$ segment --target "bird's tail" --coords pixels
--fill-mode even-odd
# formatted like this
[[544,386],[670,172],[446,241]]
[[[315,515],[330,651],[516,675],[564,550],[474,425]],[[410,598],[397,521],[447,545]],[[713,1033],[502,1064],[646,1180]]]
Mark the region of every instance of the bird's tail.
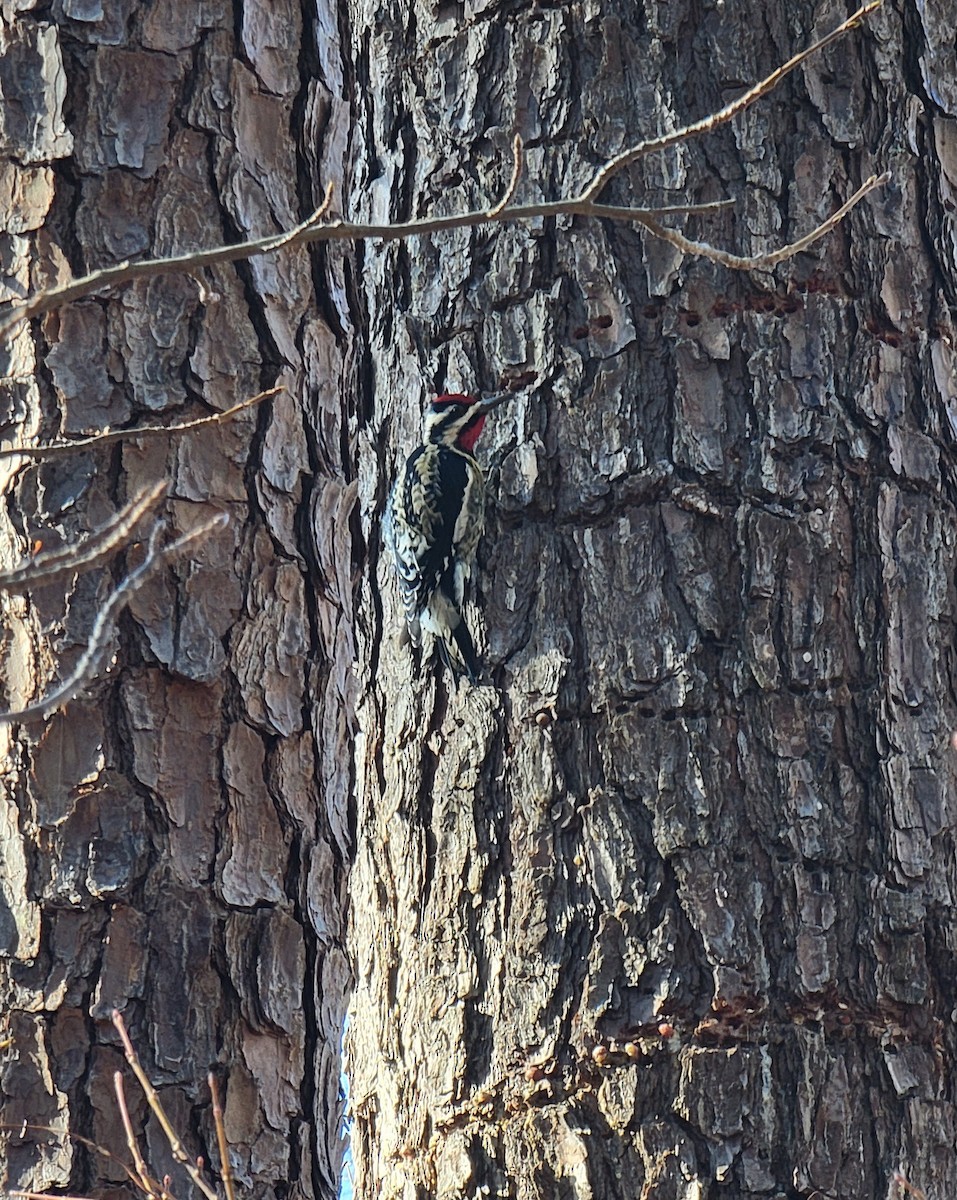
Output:
[[472,637],[462,613],[441,589],[437,589],[420,618],[421,626],[435,636],[440,657],[444,665],[456,675],[465,675],[474,686],[481,669]]

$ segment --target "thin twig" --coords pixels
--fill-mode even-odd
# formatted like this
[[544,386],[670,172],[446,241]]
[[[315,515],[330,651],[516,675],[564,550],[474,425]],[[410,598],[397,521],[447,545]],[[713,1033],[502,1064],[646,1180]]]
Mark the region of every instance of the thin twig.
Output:
[[647,217],[653,219],[671,216],[705,214],[721,211],[733,206],[735,201],[731,198],[695,204],[684,204],[664,206],[655,208],[639,208],[588,203],[575,211],[583,215],[620,221],[638,220]]
[[523,143],[520,135],[516,133],[512,142],[513,160],[513,167],[511,177],[505,192],[500,200],[488,212],[489,218],[495,218],[503,212],[514,196],[521,176],[523,164]]
[[117,1070],[113,1076],[114,1086],[117,1102],[127,1141],[127,1145],[133,1159],[138,1186],[150,1198],[156,1197],[160,1189],[161,1185],[152,1180],[138,1146],[127,1107],[125,1097],[122,1072]]
[[272,252],[296,241],[299,236],[318,224],[327,213],[331,205],[334,189],[334,185],[331,181],[327,186],[322,204],[315,210],[311,216],[287,233],[278,235],[273,239],[273,243],[267,250]]
[[[30,1191],[15,1189],[11,1189],[5,1194],[12,1197],[19,1197],[25,1200],[51,1200],[50,1193],[39,1193]],[[90,1197],[77,1197],[56,1193],[56,1200],[90,1200]]]
[[229,408],[220,412],[183,423],[166,426],[156,425],[107,430],[84,438],[35,446],[16,446],[8,448],[0,448],[0,459],[15,456],[21,456],[32,459],[45,459],[73,454],[77,451],[101,446],[123,440],[154,437],[175,437],[204,426],[224,423],[243,411],[285,390],[282,385],[278,385]]
[[227,1200],[235,1200],[232,1171],[229,1155],[229,1147],[225,1129],[223,1111],[220,1100],[217,1082],[214,1074],[211,1070],[208,1074],[208,1079],[212,1100],[212,1111],[219,1150],[221,1175]]
[[326,211],[332,195],[332,187],[330,183],[322,205],[304,221],[290,230],[230,246],[217,246],[205,251],[192,251],[171,257],[137,261],[124,260],[108,268],[103,268],[41,292],[10,311],[0,322],[0,337],[19,322],[123,282],[168,274],[193,273],[204,267],[245,259],[272,252],[287,245],[307,240],[305,236]]
[[925,1195],[923,1191],[913,1185],[900,1173],[896,1172],[893,1177],[893,1181],[898,1185],[902,1192],[906,1191],[914,1196],[919,1200],[925,1200]]
[[24,561],[17,567],[0,574],[0,591],[20,592],[39,585],[52,583],[63,577],[96,565],[107,557],[126,540],[142,516],[157,504],[167,490],[167,484],[163,481],[140,493],[103,526],[94,531],[81,542],[46,552]]
[[158,1095],[141,1064],[132,1045],[120,1012],[115,1010],[112,1016],[112,1020],[121,1040],[126,1058],[143,1090],[149,1106],[162,1127],[174,1159],[183,1165],[194,1184],[208,1200],[219,1200],[217,1193],[202,1177],[196,1166],[187,1154],[179,1137],[166,1114]]
[[158,546],[158,539],[165,530],[165,524],[161,522],[155,526],[150,536],[146,559],[117,586],[98,613],[86,647],[70,676],[53,692],[42,699],[20,710],[0,713],[0,724],[25,721],[52,713],[77,695],[97,670],[109,637],[119,613],[150,574],[161,562],[174,556],[187,546],[228,522],[228,514],[220,513],[162,547]]
[[[600,167],[581,193],[573,198],[516,206],[503,206],[501,201],[490,210],[480,209],[443,217],[427,217],[401,223],[379,224],[321,220],[328,211],[331,195],[329,188],[322,206],[292,230],[228,246],[220,246],[166,258],[121,262],[37,293],[9,311],[0,321],[0,337],[7,334],[22,321],[81,298],[133,280],[183,272],[195,273],[201,268],[267,254],[287,245],[336,240],[391,240],[485,224],[562,215],[605,216],[620,220],[644,221],[650,232],[674,244],[673,231],[661,231],[654,225],[661,209],[620,209],[595,203],[611,177],[635,160],[715,129],[773,90],[796,67],[859,24],[882,4],[882,0],[870,0],[832,31],[795,56],[723,109],[680,129],[630,147]],[[702,255],[738,270],[748,270],[751,260],[686,240],[686,253]],[[508,205],[511,185],[504,198]],[[695,211],[690,205],[682,211]]]
[[783,79],[811,56],[820,51],[861,23],[864,18],[881,6],[883,0],[870,0],[837,27],[805,49],[799,52],[757,84],[723,108],[698,121],[625,150],[600,168],[589,185],[582,194],[582,199],[595,201],[611,178],[626,166],[650,153],[666,149],[723,125],[777,87]]
[[[32,1124],[19,1124],[15,1125],[0,1123],[0,1130],[8,1132],[16,1131],[22,1136],[27,1130],[48,1133],[55,1136],[67,1139],[85,1147],[93,1153],[99,1155],[114,1164],[125,1173],[133,1185],[138,1187],[138,1180],[129,1166],[107,1149],[90,1139],[66,1129],[57,1129],[51,1126]],[[10,1192],[11,1195],[36,1196],[36,1193],[20,1191],[21,1192]],[[57,1200],[88,1200],[88,1198],[57,1197]],[[49,1196],[45,1194],[43,1200],[49,1200]]]
[[663,226],[648,217],[636,215],[634,219],[660,238],[670,243],[683,252],[703,257],[732,269],[750,271],[767,269],[803,251],[838,225],[843,219],[867,194],[886,183],[890,178],[890,173],[886,172],[880,176],[872,175],[845,203],[823,222],[801,238],[775,251],[755,256],[739,256],[687,238],[677,231]]

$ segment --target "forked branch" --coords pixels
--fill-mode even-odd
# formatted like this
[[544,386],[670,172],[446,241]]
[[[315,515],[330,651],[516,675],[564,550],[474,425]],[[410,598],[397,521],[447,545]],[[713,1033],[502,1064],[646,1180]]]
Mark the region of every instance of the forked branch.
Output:
[[14,569],[0,574],[0,591],[23,592],[33,587],[50,584],[79,571],[96,566],[127,540],[139,521],[167,492],[167,484],[160,483],[140,493],[105,524],[91,533],[80,542],[39,554],[23,562]]
[[749,256],[739,256],[688,238],[677,231],[663,226],[651,216],[640,217],[639,222],[657,236],[687,254],[700,255],[734,270],[765,270],[802,252],[838,225],[849,212],[869,193],[889,181],[891,173],[885,172],[880,175],[873,175],[834,213],[809,233],[778,250],[761,255]]
[[[35,555],[7,572],[0,573],[0,591],[23,592],[35,587],[51,584],[78,572],[98,565],[128,541],[142,517],[167,493],[167,484],[159,483],[137,495],[106,523],[79,542]],[[143,583],[154,566],[227,520],[222,514],[161,548],[157,542],[165,527],[161,523],[152,530],[146,560],[119,585],[98,614],[89,641],[73,672],[56,690],[41,701],[20,710],[0,712],[0,724],[26,720],[51,713],[78,694],[97,671],[111,632],[111,625],[137,588]],[[108,431],[84,439],[37,447],[19,446],[0,452],[0,456],[18,454],[32,458],[53,457],[127,438],[170,437],[227,421],[240,412],[285,389],[278,385],[220,413],[172,426],[151,426]]]
[[309,218],[291,230],[231,246],[221,246],[167,258],[120,263],[40,292],[9,311],[0,321],[0,335],[8,333],[22,321],[81,298],[136,279],[183,272],[194,273],[206,267],[269,253],[284,247],[319,241],[392,240],[486,224],[562,215],[573,215],[635,222],[690,255],[703,257],[737,271],[764,268],[797,254],[831,230],[868,192],[886,180],[886,175],[872,176],[836,213],[799,240],[771,255],[751,257],[736,255],[688,238],[660,224],[660,217],[675,213],[706,212],[730,202],[661,208],[603,206],[597,202],[607,183],[628,165],[645,156],[709,132],[725,124],[777,87],[783,79],[811,56],[843,36],[881,6],[883,0],[868,0],[854,14],[719,111],[670,133],[638,143],[603,163],[577,196],[525,205],[512,204],[523,166],[521,141],[513,141],[513,169],[502,199],[492,206],[443,217],[425,217],[406,222],[377,224],[325,219],[331,205],[332,188],[328,186],[323,203]]
[[843,22],[810,46],[799,52],[761,81],[723,108],[698,121],[667,134],[640,143],[622,152],[599,169],[592,181],[581,195],[583,200],[595,201],[610,179],[624,168],[640,158],[709,132],[730,121],[761,98],[771,92],[792,72],[810,57],[828,46],[861,23],[864,18],[881,6],[884,0],[869,0]]
[[166,530],[165,523],[159,522],[151,531],[146,556],[142,563],[121,581],[110,595],[97,615],[88,642],[73,671],[54,691],[35,703],[16,711],[0,712],[0,724],[25,721],[50,714],[77,696],[97,671],[105,654],[111,633],[119,614],[157,566],[229,522],[226,513],[220,513],[163,546],[158,543]]
[[157,1093],[141,1064],[133,1047],[121,1015],[118,1011],[114,1011],[112,1019],[121,1041],[126,1058],[143,1091],[150,1108],[162,1128],[174,1159],[183,1165],[193,1183],[208,1200],[220,1200],[216,1190],[207,1183],[200,1172],[199,1163],[192,1160],[186,1152],[176,1131],[164,1109]]
[[[70,1138],[117,1165],[133,1186],[148,1200],[176,1200],[170,1189],[169,1175],[158,1181],[141,1152],[127,1105],[122,1073],[116,1070],[113,1077],[116,1100],[133,1166],[126,1164],[105,1148],[80,1135],[46,1126],[32,1125],[16,1126],[0,1125],[0,1129],[11,1132],[39,1131]],[[159,1098],[135,1052],[120,1013],[114,1011],[112,1020],[122,1042],[125,1056],[142,1088],[149,1106],[163,1131],[174,1158],[183,1165],[193,1183],[207,1200],[222,1200],[215,1188],[202,1177],[203,1160],[189,1157]],[[221,1163],[221,1174],[226,1200],[235,1200],[235,1191],[229,1161],[229,1150],[222,1107],[215,1079],[211,1072],[208,1077],[211,1091],[213,1120]],[[3,1193],[25,1200],[49,1200],[48,1194],[18,1189]],[[84,1197],[61,1196],[57,1200],[89,1200]]]

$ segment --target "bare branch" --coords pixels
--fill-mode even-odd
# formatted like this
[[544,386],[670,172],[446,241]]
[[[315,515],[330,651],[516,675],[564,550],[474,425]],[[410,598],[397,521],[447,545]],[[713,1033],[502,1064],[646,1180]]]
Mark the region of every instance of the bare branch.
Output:
[[696,205],[667,206],[658,208],[620,208],[595,204],[579,198],[511,206],[491,217],[487,209],[441,217],[419,218],[408,222],[391,225],[379,225],[339,222],[324,226],[305,235],[304,240],[341,236],[355,240],[376,239],[384,241],[400,240],[425,233],[441,232],[488,223],[569,215],[627,220],[636,220],[647,214],[653,218],[659,216],[712,211],[729,206],[734,201],[726,200]]
[[[25,1200],[51,1200],[50,1193],[39,1193],[16,1189],[11,1189],[6,1194],[12,1197],[19,1197]],[[57,1193],[57,1200],[89,1200],[89,1197],[76,1197]]]
[[334,189],[334,184],[330,182],[327,186],[322,204],[317,208],[311,216],[287,233],[278,235],[272,240],[272,244],[261,252],[272,252],[286,245],[295,243],[300,238],[302,234],[311,229],[319,223],[327,213],[331,205]]
[[685,253],[703,257],[732,269],[750,271],[767,269],[803,251],[838,225],[849,212],[868,194],[889,180],[890,172],[878,176],[872,175],[839,209],[814,229],[796,241],[767,254],[755,256],[738,256],[701,242],[689,239],[677,231],[663,226],[645,215],[636,212],[633,219],[647,228],[654,234]]
[[126,1058],[145,1094],[148,1104],[162,1127],[174,1159],[183,1165],[194,1184],[208,1200],[219,1200],[217,1192],[204,1180],[197,1167],[187,1154],[178,1135],[169,1120],[156,1091],[143,1068],[133,1047],[119,1011],[114,1011],[112,1019],[121,1040]]
[[619,206],[614,206],[592,203],[582,204],[578,212],[583,215],[620,221],[641,220],[645,218],[654,219],[676,215],[706,214],[724,210],[734,205],[734,199],[723,200],[694,204],[672,205],[655,208]]
[[640,143],[622,152],[599,169],[591,183],[582,194],[582,199],[595,201],[611,178],[630,163],[653,152],[660,151],[714,129],[728,122],[755,102],[775,89],[783,79],[811,56],[823,49],[860,24],[865,17],[881,6],[883,0],[870,0],[837,27],[805,49],[798,53],[741,96],[718,111],[698,121],[667,134]]
[[87,645],[70,676],[53,692],[41,700],[18,711],[0,712],[0,724],[25,721],[50,714],[78,695],[95,673],[105,652],[108,638],[119,614],[148,576],[161,562],[174,556],[187,546],[227,523],[229,515],[220,513],[162,547],[158,546],[159,538],[165,530],[165,524],[161,522],[155,526],[150,536],[146,558],[116,588],[106,601],[97,616]]
[[133,1159],[136,1181],[141,1190],[152,1200],[157,1196],[161,1189],[159,1184],[152,1180],[138,1146],[126,1103],[122,1072],[116,1070],[113,1076],[116,1098],[127,1141],[127,1145]]
[[258,394],[221,412],[179,424],[146,426],[107,430],[89,437],[37,446],[16,446],[9,448],[0,448],[0,459],[15,456],[21,456],[32,459],[42,459],[66,456],[80,450],[93,448],[123,440],[153,437],[175,437],[204,426],[224,423],[243,411],[285,390],[283,386],[279,385]]
[[103,526],[78,543],[47,552],[26,560],[17,567],[0,575],[0,590],[20,592],[36,586],[48,584],[83,569],[93,567],[103,560],[127,539],[142,516],[152,508],[167,492],[167,484],[163,481],[140,493]]
[[[397,240],[419,235],[493,223],[561,215],[604,216],[614,219],[639,220],[646,215],[648,231],[675,244],[672,230],[663,232],[654,224],[662,209],[620,209],[595,203],[609,180],[627,165],[652,152],[662,150],[722,126],[772,90],[799,65],[856,26],[880,6],[883,0],[870,0],[835,29],[792,58],[725,108],[685,127],[626,149],[599,168],[582,193],[574,197],[519,206],[509,206],[522,167],[516,151],[513,177],[503,199],[490,210],[480,209],[443,217],[427,217],[401,223],[378,224],[323,220],[330,208],[332,191],[328,188],[323,204],[306,220],[289,231],[228,246],[220,246],[167,258],[121,262],[40,292],[8,310],[0,322],[0,336],[6,335],[22,321],[128,281],[184,272],[195,273],[204,267],[251,258],[287,246],[322,241]],[[736,270],[749,270],[751,259],[731,254],[716,258],[721,252],[686,239],[684,250],[690,254],[703,254]],[[682,211],[698,211],[699,206],[687,206]]]
[[[28,1123],[13,1125],[0,1122],[0,1130],[7,1132],[15,1132],[22,1136],[27,1130],[47,1133],[77,1143],[114,1164],[125,1173],[134,1186],[138,1186],[138,1179],[127,1165],[107,1149],[90,1139],[66,1129],[58,1129],[51,1126]],[[37,1193],[23,1191],[11,1192],[7,1194],[35,1197]],[[58,1196],[57,1200],[90,1200],[87,1198]],[[50,1200],[49,1194],[38,1194],[43,1196],[43,1200]]]
[[513,168],[511,178],[504,194],[497,204],[488,211],[488,218],[494,218],[500,215],[514,197],[521,175],[523,164],[523,143],[520,135],[516,134],[513,140],[512,148],[513,152]]
[[287,245],[301,242],[326,210],[332,194],[332,185],[328,186],[324,203],[311,216],[291,230],[230,246],[217,246],[205,251],[192,251],[176,256],[132,262],[126,260],[40,292],[9,312],[0,322],[0,337],[20,322],[78,299],[98,293],[117,284],[141,278],[153,278],[165,274],[194,273],[203,267],[245,259],[268,253]]
[[235,1195],[229,1153],[228,1141],[225,1130],[224,1119],[216,1078],[211,1070],[208,1075],[208,1079],[212,1100],[212,1110],[220,1157],[222,1179],[227,1200],[235,1200]]

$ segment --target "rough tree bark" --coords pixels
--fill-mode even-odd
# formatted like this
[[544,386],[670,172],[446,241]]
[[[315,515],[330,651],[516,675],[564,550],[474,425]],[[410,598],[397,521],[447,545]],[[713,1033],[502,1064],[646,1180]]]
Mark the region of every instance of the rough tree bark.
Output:
[[[743,253],[761,253],[813,226],[874,169],[894,176],[820,246],[769,274],[742,276],[682,256],[629,228],[564,219],[360,248],[370,326],[359,433],[361,518],[370,557],[359,614],[358,850],[351,885],[356,981],[349,1038],[358,1194],[367,1197],[857,1197],[897,1196],[896,1170],[934,1199],[957,1195],[955,1068],[954,633],[957,237],[957,89],[951,4],[892,2],[727,129],[642,164],[614,186],[608,201],[741,198],[734,212],[688,230]],[[512,131],[529,147],[521,202],[579,188],[598,162],[632,142],[706,115],[848,13],[838,2],[616,4],[585,0],[568,5],[355,4],[357,214],[392,220],[495,201],[507,182]],[[495,502],[478,578],[489,682],[457,691],[431,676],[414,685],[378,531],[389,476],[417,436],[419,403],[432,391],[497,387],[502,374],[535,373],[531,391],[497,414],[482,444]]]
[[[3,419],[5,443],[218,411],[279,381],[287,392],[234,423],[178,441],[131,443],[37,466],[4,460],[3,563],[97,525],[145,483],[172,481],[167,515],[177,532],[220,509],[232,518],[226,530],[142,589],[116,636],[116,667],[85,697],[51,720],[0,732],[5,763],[0,884],[0,1001],[5,1021],[1,1121],[73,1129],[128,1160],[112,1095],[112,1072],[123,1064],[109,1017],[118,1007],[189,1150],[217,1163],[205,1077],[211,1064],[221,1073],[237,1183],[246,1195],[334,1195],[339,1171],[339,1043],[350,976],[343,947],[344,865],[352,853],[347,814],[352,637],[351,458],[345,426],[354,355],[342,252],[288,249],[265,260],[145,283],[67,307],[23,329],[4,350]],[[6,0],[0,7],[3,298],[129,257],[174,253],[287,229],[315,207],[323,179],[347,180],[348,123],[337,12],[288,0],[180,1]],[[75,659],[101,603],[124,570],[122,554],[114,566],[79,577],[66,600],[60,586],[6,602],[5,709],[37,697]],[[3,1186],[109,1195],[125,1185],[119,1166],[62,1137],[29,1129],[7,1145]],[[158,1172],[170,1169],[178,1195],[189,1189],[141,1102],[133,1114]]]

